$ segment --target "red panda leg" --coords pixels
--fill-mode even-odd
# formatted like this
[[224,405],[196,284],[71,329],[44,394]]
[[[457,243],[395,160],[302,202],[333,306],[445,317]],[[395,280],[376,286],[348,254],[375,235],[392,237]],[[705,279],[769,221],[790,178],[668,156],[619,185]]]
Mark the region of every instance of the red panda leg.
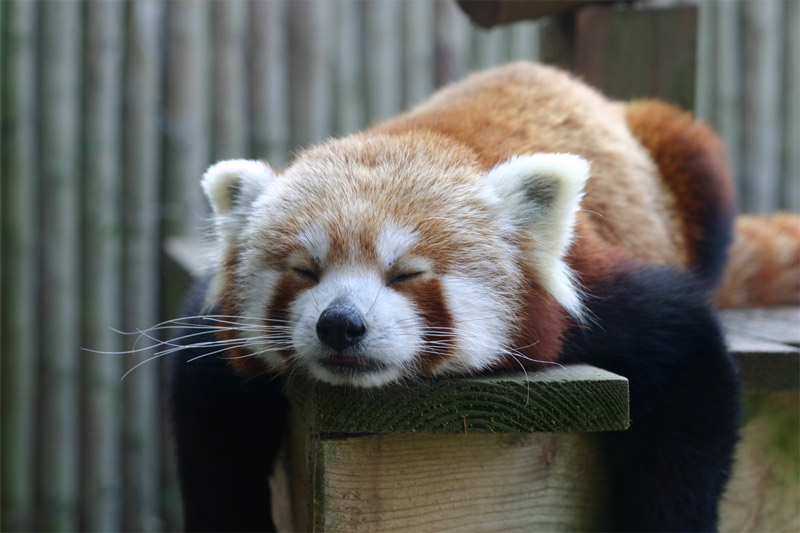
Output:
[[658,166],[662,179],[674,198],[676,212],[675,216],[680,222],[684,238],[688,246],[689,268],[697,272],[703,280],[714,285],[718,282],[726,261],[726,251],[731,239],[734,210],[734,191],[730,169],[725,156],[722,143],[712,130],[685,112],[663,102],[652,100],[645,100],[627,104],[626,119],[631,132],[648,150]]
[[[218,354],[203,356],[218,349],[209,346],[216,340],[213,328],[201,336],[195,328],[183,333],[195,334],[184,343],[204,343],[206,348],[188,347],[170,357],[171,376],[169,396],[173,435],[183,502],[185,531],[276,531],[271,515],[269,478],[285,433],[288,402],[282,393],[282,382],[269,376],[244,378],[236,374],[228,362]],[[195,296],[196,305],[189,309],[187,315],[196,316],[204,301],[199,291]],[[203,321],[188,321],[201,326]]]
[[713,310],[708,302],[707,291],[691,276],[671,268],[650,266],[615,273],[589,289],[593,296],[588,303],[595,323],[571,330],[564,352],[564,362],[585,362],[624,376],[630,381],[631,425],[628,430],[606,434],[612,471],[615,479],[612,489],[616,521],[613,529],[629,531],[713,531],[717,528],[718,507],[731,467],[738,429],[740,407],[738,382]]

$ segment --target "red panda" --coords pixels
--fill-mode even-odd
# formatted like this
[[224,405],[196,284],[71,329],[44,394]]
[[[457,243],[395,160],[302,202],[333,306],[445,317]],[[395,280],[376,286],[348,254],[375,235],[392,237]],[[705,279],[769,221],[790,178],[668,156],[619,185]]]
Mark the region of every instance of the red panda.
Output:
[[[722,145],[713,132],[686,113],[659,101],[613,102],[564,72],[544,66],[517,63],[479,73],[442,90],[417,108],[352,136],[331,140],[303,151],[280,173],[261,161],[227,160],[210,167],[201,183],[212,205],[220,258],[204,300],[218,326],[202,337],[186,336],[184,356],[175,358],[172,407],[188,528],[272,528],[270,517],[263,511],[268,492],[266,478],[283,431],[285,403],[275,376],[296,372],[336,385],[372,387],[411,378],[535,368],[553,362],[588,362],[629,378],[633,425],[630,431],[609,435],[609,458],[616,472],[617,527],[621,529],[715,529],[717,503],[728,474],[737,429],[738,387],[709,299],[723,271],[733,215],[733,188]],[[224,352],[224,362],[204,354]],[[694,412],[692,417],[674,416],[683,409]]]

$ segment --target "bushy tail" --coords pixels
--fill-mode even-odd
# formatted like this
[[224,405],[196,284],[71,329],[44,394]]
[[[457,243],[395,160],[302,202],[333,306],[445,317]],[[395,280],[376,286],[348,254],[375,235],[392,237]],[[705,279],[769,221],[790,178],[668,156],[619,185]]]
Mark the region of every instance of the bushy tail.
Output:
[[794,214],[779,213],[767,217],[751,216],[742,216],[737,219],[734,240],[729,252],[729,262],[715,296],[716,303],[721,307],[735,307],[800,303],[800,215]]

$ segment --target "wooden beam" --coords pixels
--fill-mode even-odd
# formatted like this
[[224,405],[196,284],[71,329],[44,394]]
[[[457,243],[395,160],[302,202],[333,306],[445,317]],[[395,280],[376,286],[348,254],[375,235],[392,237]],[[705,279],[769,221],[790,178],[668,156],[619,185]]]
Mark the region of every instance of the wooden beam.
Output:
[[589,366],[577,365],[506,377],[448,378],[421,381],[412,385],[387,386],[376,389],[359,389],[331,386],[316,382],[293,381],[288,391],[298,414],[313,433],[325,435],[330,434],[462,433],[564,431],[599,431],[623,429],[628,426],[628,384],[626,378]]
[[[584,5],[597,2],[598,0],[523,1],[517,0],[457,0],[459,7],[468,15],[472,22],[479,26],[486,28],[518,21],[534,19],[545,16],[558,15]],[[599,0],[602,2],[614,0]]]

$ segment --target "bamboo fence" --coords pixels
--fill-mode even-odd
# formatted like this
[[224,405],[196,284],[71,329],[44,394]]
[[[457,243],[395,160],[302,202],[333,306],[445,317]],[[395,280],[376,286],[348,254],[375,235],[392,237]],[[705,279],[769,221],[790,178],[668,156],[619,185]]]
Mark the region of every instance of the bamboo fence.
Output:
[[[1,530],[159,531],[180,529],[180,502],[168,437],[162,361],[142,365],[121,382],[122,373],[153,354],[101,355],[80,348],[117,352],[131,349],[137,339],[116,334],[110,327],[132,332],[178,315],[185,285],[163,253],[163,242],[171,236],[203,236],[208,213],[197,182],[206,167],[218,158],[264,157],[275,165],[286,164],[294,150],[330,136],[349,133],[419,102],[439,86],[480,68],[539,56],[540,23],[524,22],[488,31],[475,29],[451,1],[205,1],[175,0],[44,1],[8,0],[0,2],[0,210],[2,215],[1,322],[2,377],[0,462]],[[696,112],[720,129],[736,165],[743,209],[759,212],[800,207],[800,1],[715,1],[702,2],[697,61]]]

